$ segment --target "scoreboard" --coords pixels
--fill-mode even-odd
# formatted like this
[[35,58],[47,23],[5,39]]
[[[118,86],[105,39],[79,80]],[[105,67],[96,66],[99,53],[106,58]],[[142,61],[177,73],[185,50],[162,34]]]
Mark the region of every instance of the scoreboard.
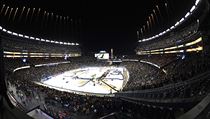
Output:
[[105,60],[105,59],[109,59],[109,53],[108,53],[105,51],[100,51],[99,53],[95,53],[95,57],[98,59]]

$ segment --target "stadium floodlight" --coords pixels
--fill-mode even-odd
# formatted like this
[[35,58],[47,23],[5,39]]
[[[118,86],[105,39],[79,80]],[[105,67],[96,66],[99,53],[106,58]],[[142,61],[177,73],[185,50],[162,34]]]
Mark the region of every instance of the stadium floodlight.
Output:
[[61,44],[63,44],[63,42],[58,43]]
[[22,63],[26,63],[27,60],[25,58],[21,60],[24,62]]
[[7,32],[8,34],[12,34],[12,32],[8,30]]
[[185,51],[183,50],[178,51],[182,53]]
[[79,45],[77,42],[76,45]]
[[185,16],[186,19],[190,14],[190,12],[187,12]]
[[14,32],[12,34],[16,36],[18,36],[18,34]]
[[64,45],[68,45],[66,44],[68,43],[64,42],[63,41]]
[[167,32],[165,31],[161,32],[164,34]]
[[191,13],[194,11],[196,6],[194,5],[190,10]]
[[57,41],[54,42],[57,44],[59,44],[59,42]]
[[72,43],[72,45],[75,45],[75,43]]
[[170,29],[172,29],[170,30],[174,29],[174,27],[173,25]]
[[163,33],[162,32],[158,35],[161,36]]
[[183,45],[180,45],[176,47],[181,48],[185,46]]
[[179,25],[179,22],[175,22],[177,23],[173,26],[175,26]]
[[7,30],[5,29],[3,29],[3,32],[7,32]]
[[22,34],[18,34],[19,37],[23,37],[23,35]]
[[30,39],[34,40],[35,38],[34,37],[30,37]]
[[166,32],[169,32],[170,30],[171,29],[167,29]]
[[51,41],[46,39],[46,42],[50,42]]
[[45,41],[46,40],[41,38],[41,41]]
[[3,29],[1,25],[0,28],[1,31]]
[[197,6],[200,1],[201,0],[196,0],[195,5]]
[[34,39],[40,41],[40,38],[36,38]]
[[184,18],[183,18],[179,21],[180,23],[184,21]]
[[54,43],[56,42],[52,40],[49,42]]
[[25,38],[29,38],[29,36],[25,35],[24,36]]

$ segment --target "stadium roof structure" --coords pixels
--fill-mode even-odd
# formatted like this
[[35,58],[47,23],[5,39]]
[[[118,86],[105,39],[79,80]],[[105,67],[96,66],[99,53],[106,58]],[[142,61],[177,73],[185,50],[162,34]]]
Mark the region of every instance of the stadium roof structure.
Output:
[[[55,39],[55,41],[66,42],[73,42],[81,44],[84,51],[92,51],[96,52],[104,49],[108,51],[112,48],[116,51],[114,53],[125,54],[135,53],[134,50],[138,42],[138,37],[137,32],[145,28],[144,35],[146,37],[159,33],[164,30],[166,30],[187,13],[195,3],[195,0],[186,0],[182,1],[172,0],[151,0],[141,1],[99,0],[90,0],[92,1],[84,0],[66,1],[38,0],[2,0],[0,3],[1,16],[4,17],[0,26],[1,26],[8,30],[36,37],[41,37],[45,39]],[[16,17],[14,17],[15,11],[18,8]]]

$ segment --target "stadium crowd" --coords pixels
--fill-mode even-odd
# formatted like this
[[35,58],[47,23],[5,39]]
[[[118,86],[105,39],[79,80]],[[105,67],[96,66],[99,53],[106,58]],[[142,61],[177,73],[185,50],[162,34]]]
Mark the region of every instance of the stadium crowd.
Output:
[[[135,106],[125,110],[126,104],[125,106],[124,102],[114,97],[100,97],[88,95],[80,95],[72,93],[63,92],[33,83],[33,81],[41,81],[41,79],[45,79],[47,77],[59,74],[66,71],[83,67],[92,66],[107,66],[111,64],[104,62],[100,62],[93,58],[83,57],[79,57],[77,58],[69,58],[68,61],[61,58],[49,59],[28,59],[28,62],[24,63],[21,59],[9,59],[5,58],[5,66],[8,71],[8,76],[10,76],[8,79],[10,92],[20,98],[20,103],[28,110],[38,105],[43,110],[50,115],[56,118],[78,118],[78,116],[82,118],[94,118],[103,116],[113,112],[117,112],[117,114],[124,112],[133,116],[132,112],[135,110]],[[115,66],[121,66],[126,67],[129,72],[129,79],[122,91],[143,90],[148,89],[152,89],[186,81],[208,70],[210,65],[209,59],[201,55],[195,54],[186,54],[186,57],[180,56],[171,56],[167,55],[159,56],[144,56],[139,57],[138,61],[127,61]],[[203,81],[194,85],[187,85],[186,88],[179,88],[175,89],[173,94],[167,91],[163,93],[160,92],[160,95],[154,95],[158,98],[172,98],[170,97],[179,98],[187,98],[197,96],[205,95],[208,89],[206,88],[209,82]],[[34,67],[34,65],[52,62],[62,62],[65,61],[69,62],[65,64],[56,64],[40,67]],[[28,65],[32,66],[28,69],[24,69],[12,72],[14,68],[21,66],[25,66]],[[160,69],[149,64],[144,63],[140,62],[142,60],[155,63],[159,65]],[[165,111],[170,115],[171,112]],[[167,70],[164,73],[162,69]],[[150,95],[150,96],[144,98],[154,97]],[[140,113],[139,117],[143,116]],[[15,88],[16,91],[11,89]]]
[[155,39],[155,42],[153,41],[150,42],[150,41],[139,43],[139,45],[136,49],[136,51],[140,51],[149,50],[165,48],[171,46],[175,46],[185,43],[189,41],[195,40],[195,39],[199,34],[198,29],[199,25],[196,21],[196,23],[193,23],[189,26],[183,29],[175,31],[171,33],[166,36],[165,36]]
[[[138,90],[155,88],[170,84],[171,83],[176,83],[185,81],[195,76],[208,70],[209,65],[208,58],[197,55],[187,55],[185,56],[177,56],[179,57],[171,56],[161,56],[161,58],[157,56],[143,57],[139,58],[139,62],[122,62],[119,66],[126,67],[129,73],[129,80],[123,89],[124,91],[129,90]],[[50,76],[56,75],[70,70],[90,66],[109,66],[110,64],[106,62],[101,62],[90,58],[89,61],[77,60],[81,58],[71,58],[68,63],[60,64],[56,64],[38,67],[34,67],[35,64],[51,62],[66,61],[62,59],[55,59],[51,60],[47,59],[46,60],[40,59],[34,59],[27,62],[29,63],[23,63],[20,59],[10,62],[9,59],[5,60],[6,67],[11,71],[14,67],[28,65],[32,66],[28,69],[25,69],[17,71],[16,74],[23,79],[30,79],[34,81],[39,81],[46,78]],[[161,66],[158,68],[150,64],[140,62],[141,60],[148,61]]]
[[32,109],[37,106],[45,112],[51,116],[56,119],[91,119],[98,118],[111,113],[114,113],[114,117],[119,119],[123,118],[130,119],[136,118],[149,119],[159,117],[163,119],[169,119],[169,118],[173,119],[174,116],[173,113],[174,110],[164,109],[160,109],[156,108],[155,110],[150,108],[146,106],[140,106],[133,103],[128,103],[130,102],[120,100],[119,98],[111,97],[99,97],[87,95],[80,95],[72,93],[63,92],[46,87],[34,84],[29,80],[22,79],[17,77],[14,81],[12,77],[8,79],[8,88],[10,93],[14,95],[15,98],[20,100],[19,102],[27,111]]
[[185,81],[193,77],[209,70],[210,63],[208,62],[209,58],[200,56],[200,55],[189,55],[185,56],[177,57],[171,56],[169,59],[169,56],[161,56],[161,58],[157,56],[153,56],[144,58],[139,58],[150,62],[151,62],[155,64],[159,64],[160,68],[160,69],[156,67],[146,64],[138,63],[140,62],[127,63],[126,67],[129,71],[130,75],[129,81],[124,89],[124,91],[129,90],[138,90],[155,88],[164,86],[165,85],[172,84]]
[[35,52],[42,53],[68,53],[75,52],[79,53],[81,52],[79,46],[75,45],[73,46],[56,44],[52,43],[48,43],[39,41],[30,40],[13,36],[3,33],[2,34],[2,41],[3,49],[6,51],[17,51],[30,52],[37,53]]
[[[26,64],[20,59],[5,59],[5,66],[9,73],[11,73],[7,75],[12,76],[9,80],[11,87],[15,87],[18,91],[25,95],[24,99],[22,95],[21,101],[26,108],[30,108],[26,106],[30,104],[32,99],[36,99],[38,104],[36,105],[41,105],[42,109],[57,118],[64,117],[71,117],[84,116],[84,118],[96,116],[99,117],[117,111],[122,111],[122,107],[121,102],[117,98],[105,97],[102,98],[94,96],[84,95],[80,95],[72,93],[63,92],[35,84],[33,81],[40,81],[50,76],[56,75],[69,70],[83,67],[92,66],[107,66],[111,64],[105,62],[101,62],[96,60],[92,58],[84,57],[79,58],[75,58],[69,59],[69,63],[63,64],[56,64],[40,67],[34,67],[35,64],[52,62],[67,61],[63,59],[27,59],[29,60]],[[143,57],[139,57],[139,60],[134,62],[131,61],[123,62],[118,66],[126,67],[129,72],[129,80],[123,89],[123,91],[142,90],[148,89],[152,89],[164,86],[181,82],[186,81],[208,70],[210,65],[208,58],[204,57],[201,55],[195,54],[197,55],[186,55],[185,57],[165,56],[161,56],[161,59],[157,56]],[[186,94],[184,97],[192,97],[196,95],[201,95],[206,94],[206,82],[202,82],[198,85],[192,86],[186,90],[182,89],[177,89],[173,92],[179,92],[173,95],[173,97],[183,96],[183,93]],[[31,65],[30,69],[23,69],[12,73],[12,69],[25,65]],[[161,67],[160,69],[149,64],[143,63],[139,61],[144,60],[159,64]],[[170,92],[162,94],[158,97],[171,97]],[[167,70],[164,73],[162,69]],[[185,93],[188,91],[189,93]]]
[[[116,100],[112,98],[108,97],[100,97],[84,95],[80,95],[72,93],[64,92],[53,89],[35,84],[33,83],[29,80],[21,79],[21,78],[17,80],[10,80],[11,84],[15,87],[17,91],[22,92],[22,94],[17,96],[22,97],[21,102],[25,108],[31,109],[31,107],[39,105],[44,111],[56,118],[66,117],[70,118],[73,117],[78,118],[80,117],[93,118],[93,116],[99,117],[110,113],[120,108],[115,106],[121,106],[119,105],[114,104],[117,103],[117,98]],[[33,99],[37,99],[38,100],[36,104],[32,103],[31,103]],[[10,93],[16,93],[14,92],[10,91],[12,92]]]

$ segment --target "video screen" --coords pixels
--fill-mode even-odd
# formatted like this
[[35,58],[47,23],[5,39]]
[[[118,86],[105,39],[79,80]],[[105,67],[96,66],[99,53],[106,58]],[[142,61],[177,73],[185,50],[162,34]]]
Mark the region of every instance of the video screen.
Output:
[[109,59],[109,53],[103,53],[99,52],[101,53],[96,53],[95,56],[97,59]]

